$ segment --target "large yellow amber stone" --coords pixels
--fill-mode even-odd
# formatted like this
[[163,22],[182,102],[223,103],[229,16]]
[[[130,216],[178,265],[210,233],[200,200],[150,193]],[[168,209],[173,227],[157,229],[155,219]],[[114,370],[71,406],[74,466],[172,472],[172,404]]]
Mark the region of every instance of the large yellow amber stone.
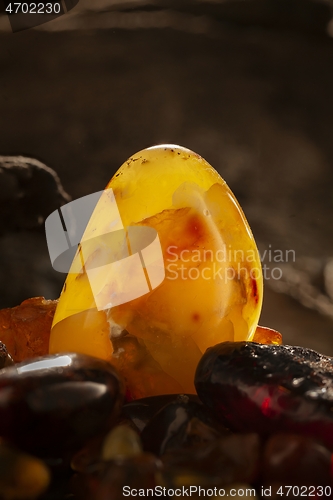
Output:
[[[117,365],[126,380],[129,397],[136,398],[165,393],[195,393],[193,379],[197,363],[207,348],[223,341],[252,340],[260,315],[263,293],[263,284],[260,259],[254,239],[245,217],[235,197],[221,176],[199,155],[183,147],[171,145],[159,145],[140,151],[125,162],[109,182],[91,217],[65,283],[55,315],[50,338],[50,353],[71,351],[89,354],[108,360]],[[112,232],[112,239],[102,236]]]

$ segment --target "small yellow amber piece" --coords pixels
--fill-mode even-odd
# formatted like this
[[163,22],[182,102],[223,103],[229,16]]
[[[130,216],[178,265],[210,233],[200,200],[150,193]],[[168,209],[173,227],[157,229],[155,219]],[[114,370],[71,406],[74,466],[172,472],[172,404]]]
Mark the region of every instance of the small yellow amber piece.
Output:
[[266,327],[258,326],[256,329],[255,333],[252,340],[255,342],[268,345],[282,345],[283,341],[281,333],[273,329]]
[[[193,380],[197,363],[207,348],[223,341],[252,340],[261,310],[263,287],[260,258],[252,233],[237,200],[221,176],[199,155],[180,146],[160,145],[139,152],[127,160],[109,182],[89,222],[64,286],[55,315],[50,338],[50,353],[72,351],[94,355],[116,364],[126,379],[129,395],[134,398],[166,393],[195,392]],[[112,239],[98,239],[112,231]],[[122,239],[122,228],[126,234],[126,240]]]

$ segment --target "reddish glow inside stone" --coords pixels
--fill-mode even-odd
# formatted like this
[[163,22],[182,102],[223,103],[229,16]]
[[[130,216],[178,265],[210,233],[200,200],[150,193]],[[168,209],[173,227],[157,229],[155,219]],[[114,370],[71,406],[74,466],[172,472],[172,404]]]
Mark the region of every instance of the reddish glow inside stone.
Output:
[[[108,360],[117,365],[126,380],[130,397],[135,398],[166,393],[195,393],[193,382],[195,369],[202,355],[208,347],[223,341],[253,340],[262,305],[263,287],[260,259],[254,239],[245,217],[235,197],[221,176],[199,155],[180,146],[162,145],[140,151],[126,161],[112,178],[96,207],[84,234],[80,247],[66,280],[54,318],[50,340],[50,353],[71,351],[89,354]],[[113,232],[110,245],[95,236]]]

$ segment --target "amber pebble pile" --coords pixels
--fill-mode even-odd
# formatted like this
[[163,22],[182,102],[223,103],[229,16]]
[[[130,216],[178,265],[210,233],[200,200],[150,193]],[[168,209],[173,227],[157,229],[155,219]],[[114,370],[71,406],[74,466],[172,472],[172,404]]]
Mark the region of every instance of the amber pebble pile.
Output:
[[[234,343],[226,342],[209,349],[198,366],[195,378],[199,396],[182,394],[154,396],[129,402],[125,402],[122,382],[114,367],[105,361],[83,355],[68,354],[48,356],[7,367],[0,372],[0,409],[2,442],[0,446],[0,498],[9,499],[42,498],[46,500],[71,498],[79,500],[123,499],[124,489],[161,491],[192,488],[194,498],[200,498],[195,493],[194,487],[227,492],[236,498],[241,498],[246,490],[251,491],[252,498],[265,498],[264,491],[271,491],[271,498],[278,499],[283,487],[293,485],[295,499],[300,488],[322,494],[313,497],[329,498],[333,487],[332,450],[333,400],[332,396],[333,372],[332,360],[307,349],[245,342]],[[281,356],[284,363],[274,363]]]
[[[260,258],[251,230],[235,197],[219,174],[199,155],[179,146],[163,145],[143,150],[127,160],[111,180],[96,206],[84,232],[58,304],[40,297],[27,300],[17,307],[0,311],[0,500],[122,500],[126,497],[193,497],[273,499],[306,497],[318,499],[333,497],[333,360],[306,348],[283,346],[280,332],[258,325],[263,293]],[[178,265],[189,279],[180,274],[174,275]]]

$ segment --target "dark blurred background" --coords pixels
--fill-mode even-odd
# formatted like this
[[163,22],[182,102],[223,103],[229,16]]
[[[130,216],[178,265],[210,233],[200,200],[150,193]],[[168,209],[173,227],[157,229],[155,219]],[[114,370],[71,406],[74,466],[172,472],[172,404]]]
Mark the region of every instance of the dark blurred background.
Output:
[[[66,15],[33,29],[12,32],[7,16],[0,16],[0,155],[23,155],[40,160],[57,172],[66,192],[74,199],[102,189],[119,166],[136,151],[157,143],[181,144],[199,153],[221,173],[241,203],[262,253],[268,250],[295,250],[295,259],[278,263],[263,261],[268,266],[281,268],[281,279],[275,279],[268,273],[261,324],[279,329],[287,343],[306,345],[333,356],[333,167],[333,4],[329,1],[290,0],[152,1],[82,0]],[[44,228],[32,230],[4,229],[0,237],[0,307],[11,307],[29,297],[39,295],[54,299],[59,295],[65,276],[53,271],[48,257]]]

